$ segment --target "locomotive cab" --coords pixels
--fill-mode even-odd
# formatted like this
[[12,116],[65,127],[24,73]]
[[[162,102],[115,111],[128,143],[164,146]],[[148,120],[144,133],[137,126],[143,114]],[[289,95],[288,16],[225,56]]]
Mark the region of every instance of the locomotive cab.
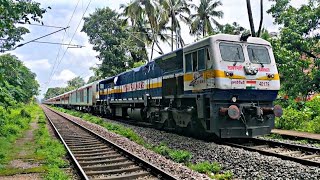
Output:
[[282,115],[282,110],[280,106],[274,106],[272,102],[276,99],[280,84],[279,75],[277,70],[275,61],[270,43],[260,38],[249,37],[245,42],[239,35],[221,35],[213,36],[185,48],[184,57],[184,85],[185,93],[196,95],[197,116],[206,132],[212,133],[221,138],[248,138],[265,134],[269,134],[274,125],[274,117]]

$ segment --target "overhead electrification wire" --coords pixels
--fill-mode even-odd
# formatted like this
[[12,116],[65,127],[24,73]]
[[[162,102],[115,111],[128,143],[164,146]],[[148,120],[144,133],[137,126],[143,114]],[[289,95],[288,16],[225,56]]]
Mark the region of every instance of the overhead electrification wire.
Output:
[[72,48],[81,48],[86,46],[73,44],[61,43],[54,42],[44,41],[33,41],[36,43],[43,43],[48,44],[59,45],[63,45],[61,46],[65,45],[72,46],[68,48],[74,47]]
[[[93,0],[90,0],[84,12],[83,13],[81,18],[75,31],[73,34],[72,38],[71,39],[68,44],[72,44],[71,43],[80,25],[82,20],[90,5],[92,1]],[[57,70],[63,59],[68,49],[68,47],[64,52],[63,56],[61,58],[56,67],[56,70]],[[49,85],[52,79],[53,75],[56,71],[54,71],[52,74],[52,75],[49,80],[47,86]]]
[[[76,29],[72,36],[71,40],[69,42],[70,45],[77,31],[80,26],[82,20],[92,1],[93,0],[90,0],[83,14],[82,15],[81,19],[78,24]],[[64,52],[64,53],[59,62],[58,63],[57,68],[59,66],[63,59],[68,49],[68,47]]]
[[[46,84],[45,89],[47,89],[47,88],[50,83],[52,79],[53,75],[56,65],[57,64],[61,49],[62,49],[62,45],[60,45],[56,58],[54,62],[54,64],[51,70],[50,74],[49,79]],[[72,19],[74,15],[80,1],[81,0],[78,0],[78,1],[69,20],[67,24],[67,26],[69,26]],[[65,32],[62,38],[61,43],[63,43],[66,33],[67,32]]]
[[39,24],[34,24],[32,23],[28,24],[30,23],[19,22],[17,23],[26,25],[37,26],[43,27],[56,28],[64,28],[62,27],[49,25]]

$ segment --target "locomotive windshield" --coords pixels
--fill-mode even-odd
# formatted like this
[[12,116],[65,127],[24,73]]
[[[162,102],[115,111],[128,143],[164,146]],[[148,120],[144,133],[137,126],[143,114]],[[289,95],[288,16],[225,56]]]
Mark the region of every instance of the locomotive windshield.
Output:
[[262,46],[258,46],[248,45],[248,52],[250,60],[252,63],[256,63],[269,64],[271,61],[269,55],[268,50],[267,48]]
[[222,59],[225,61],[240,62],[244,62],[244,58],[243,51],[241,45],[237,44],[227,43],[222,42],[219,46],[220,46],[220,50]]

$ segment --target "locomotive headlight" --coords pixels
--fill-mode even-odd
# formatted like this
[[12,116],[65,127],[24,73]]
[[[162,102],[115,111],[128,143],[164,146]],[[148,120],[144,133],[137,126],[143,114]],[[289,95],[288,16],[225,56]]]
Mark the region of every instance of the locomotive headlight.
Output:
[[237,100],[237,99],[234,95],[231,100],[234,104]]
[[268,76],[267,74],[268,78],[274,78],[274,74],[268,74]]

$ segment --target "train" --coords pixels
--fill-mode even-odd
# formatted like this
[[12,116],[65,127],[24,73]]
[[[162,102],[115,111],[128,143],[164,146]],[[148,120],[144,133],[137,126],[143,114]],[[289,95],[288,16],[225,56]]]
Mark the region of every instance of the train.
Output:
[[275,118],[282,116],[282,107],[274,104],[280,88],[280,79],[271,45],[268,41],[257,37],[238,35],[217,34],[208,37],[179,49],[156,58],[142,66],[127,71],[95,82],[46,100],[42,103],[96,113],[104,116],[112,117],[129,118],[135,122],[149,124],[159,129],[175,130],[197,136],[221,138],[250,138],[269,134],[274,126]]

